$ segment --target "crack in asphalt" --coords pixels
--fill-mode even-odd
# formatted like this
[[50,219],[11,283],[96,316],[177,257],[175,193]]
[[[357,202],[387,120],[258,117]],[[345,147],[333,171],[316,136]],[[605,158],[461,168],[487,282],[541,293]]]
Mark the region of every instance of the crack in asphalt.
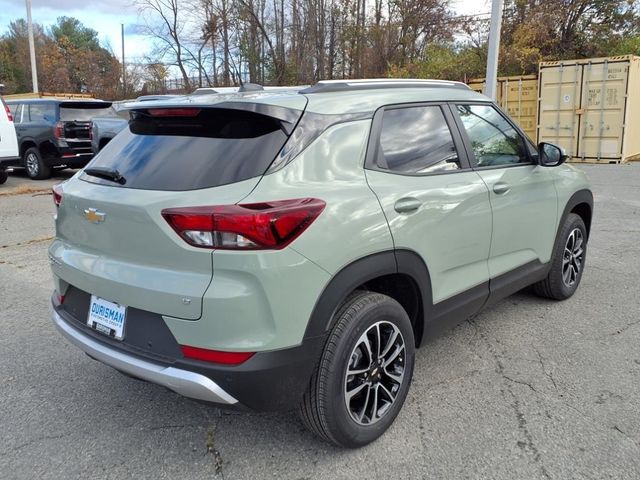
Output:
[[639,320],[637,321],[636,321],[626,325],[615,332],[608,334],[612,336],[621,334],[622,333],[634,326],[640,324],[640,320]]
[[556,382],[551,372],[547,370],[546,365],[544,358],[536,347],[534,346],[533,348],[537,355],[539,360],[540,365],[544,374],[550,381],[552,383],[555,390],[558,391],[558,387]]
[[213,456],[214,470],[214,476],[220,476],[224,480],[223,460],[221,455],[216,445],[215,436],[220,423],[222,420],[222,414],[220,410],[218,410],[218,418],[213,427],[207,430],[206,450],[205,455],[211,454]]
[[[495,371],[502,377],[507,391],[511,398],[510,405],[514,411],[517,420],[518,428],[524,437],[525,441],[518,441],[517,446],[522,450],[529,453],[532,459],[539,469],[544,478],[552,479],[544,463],[539,450],[536,445],[528,426],[526,418],[521,406],[520,400],[512,388],[513,383],[523,384],[527,386],[536,393],[539,393],[533,386],[528,383],[516,380],[506,375],[504,365],[501,357],[495,349],[493,344],[476,324],[480,338],[483,340],[496,365]],[[474,319],[469,322],[475,324]],[[504,397],[505,392],[501,389]]]

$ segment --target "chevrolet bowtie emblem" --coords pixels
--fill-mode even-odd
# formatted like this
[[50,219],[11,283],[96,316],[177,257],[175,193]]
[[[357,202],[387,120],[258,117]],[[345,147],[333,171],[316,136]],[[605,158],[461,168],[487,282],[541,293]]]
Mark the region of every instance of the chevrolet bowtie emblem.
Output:
[[103,222],[105,219],[105,213],[97,211],[98,210],[94,208],[84,209],[84,215],[85,219],[92,223],[96,223]]

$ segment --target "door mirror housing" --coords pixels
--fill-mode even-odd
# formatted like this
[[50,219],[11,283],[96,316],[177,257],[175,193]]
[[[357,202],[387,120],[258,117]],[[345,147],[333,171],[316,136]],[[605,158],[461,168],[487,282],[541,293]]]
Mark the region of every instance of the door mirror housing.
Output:
[[538,145],[538,151],[539,161],[540,165],[549,167],[553,167],[558,166],[564,163],[569,157],[562,148],[556,145],[549,143],[543,142]]

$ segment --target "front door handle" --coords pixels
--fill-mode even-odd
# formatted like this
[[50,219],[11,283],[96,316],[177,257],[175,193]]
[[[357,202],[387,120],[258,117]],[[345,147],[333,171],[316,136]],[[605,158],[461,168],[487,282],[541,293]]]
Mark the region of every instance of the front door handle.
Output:
[[503,182],[496,182],[498,183],[494,184],[493,189],[494,193],[500,195],[505,194],[511,189],[511,185]]
[[410,197],[400,199],[395,202],[394,207],[395,211],[399,213],[410,213],[414,212],[418,210],[422,204],[417,198]]

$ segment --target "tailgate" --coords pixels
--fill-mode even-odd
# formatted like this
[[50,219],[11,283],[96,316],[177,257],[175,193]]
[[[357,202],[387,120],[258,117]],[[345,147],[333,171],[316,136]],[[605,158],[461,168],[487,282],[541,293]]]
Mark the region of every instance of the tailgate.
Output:
[[138,190],[91,184],[75,179],[65,184],[63,201],[59,209],[56,222],[56,237],[49,250],[53,272],[65,282],[108,300],[163,315],[187,319],[197,319],[201,316],[203,295],[212,280],[212,251],[191,247],[178,236],[159,213],[164,208],[198,204],[202,202],[200,195],[205,194],[209,201],[222,204],[235,203],[248,194],[258,182],[258,177],[231,185],[209,189],[205,191],[177,192]]
[[63,123],[63,137],[66,139],[74,139],[90,141],[91,137],[91,121],[68,121]]

